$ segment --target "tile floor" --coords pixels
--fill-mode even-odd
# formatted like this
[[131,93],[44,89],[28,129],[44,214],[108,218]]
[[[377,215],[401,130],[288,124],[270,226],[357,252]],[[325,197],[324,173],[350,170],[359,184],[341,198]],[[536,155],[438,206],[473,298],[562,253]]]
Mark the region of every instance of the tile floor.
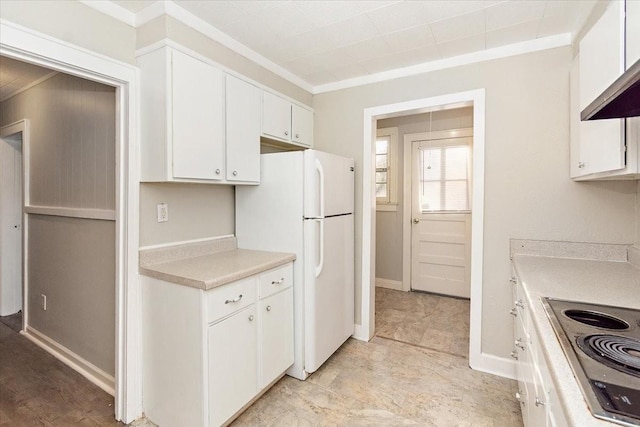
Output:
[[[233,423],[231,427],[254,426],[433,426],[438,427],[469,426],[522,427],[520,407],[513,397],[517,384],[513,381],[471,370],[467,361],[469,323],[468,318],[469,302],[426,294],[408,293],[376,288],[376,324],[377,336],[367,343],[350,339],[315,373],[304,382],[286,376],[249,408]],[[449,323],[453,318],[462,324],[451,329]]]

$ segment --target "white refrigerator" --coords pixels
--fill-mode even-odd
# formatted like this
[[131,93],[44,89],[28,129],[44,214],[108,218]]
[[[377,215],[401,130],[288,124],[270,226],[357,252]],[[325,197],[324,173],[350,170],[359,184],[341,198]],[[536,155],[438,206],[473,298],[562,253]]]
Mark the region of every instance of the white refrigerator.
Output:
[[294,265],[294,303],[295,363],[286,373],[303,381],[318,368],[354,333],[354,160],[315,150],[265,154],[261,155],[261,181],[259,186],[236,186],[236,233],[239,248],[296,253]]

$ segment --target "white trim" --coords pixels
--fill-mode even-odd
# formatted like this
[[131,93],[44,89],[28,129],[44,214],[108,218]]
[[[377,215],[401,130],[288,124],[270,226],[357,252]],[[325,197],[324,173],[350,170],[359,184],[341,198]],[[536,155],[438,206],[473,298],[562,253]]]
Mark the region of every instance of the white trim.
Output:
[[363,180],[362,255],[362,288],[361,325],[356,329],[359,333],[356,338],[368,340],[374,335],[375,315],[375,227],[375,189],[372,172],[375,168],[373,144],[374,138],[374,128],[376,120],[389,117],[427,112],[444,105],[473,105],[474,123],[473,165],[472,238],[470,335],[470,345],[469,364],[474,369],[482,370],[489,366],[493,356],[482,353],[482,317],[484,197],[485,104],[485,88],[468,91],[367,108],[363,112]]
[[81,3],[102,13],[107,15],[128,25],[134,27],[136,26],[136,14],[126,9],[111,1],[105,0],[77,0]]
[[397,204],[398,186],[398,180],[399,180],[397,164],[398,143],[398,127],[391,127],[389,128],[378,128],[376,131],[376,138],[388,137],[389,141],[387,155],[387,197],[380,199],[376,198],[376,203],[383,205]]
[[477,359],[476,365],[471,367],[476,370],[502,377],[514,380],[516,380],[516,362],[513,360],[503,358],[493,355],[485,353],[481,353]]
[[14,92],[8,95],[3,98],[0,98],[0,102],[3,102],[29,89],[53,77],[60,73],[53,71],[28,84]]
[[363,325],[359,324],[355,324],[354,327],[354,333],[352,336],[352,338],[362,341],[369,341],[371,338],[368,331],[364,329]]
[[403,282],[401,281],[379,278],[375,277],[375,286],[384,288],[388,289],[397,290],[403,291]]
[[412,160],[411,149],[411,142],[418,139],[428,139],[433,140],[454,138],[461,137],[473,137],[473,128],[463,128],[440,131],[421,132],[404,135],[403,142],[403,215],[402,222],[403,226],[402,230],[403,238],[402,252],[403,268],[403,282],[405,291],[411,291],[411,210],[411,188],[412,184],[411,179]]
[[59,343],[28,325],[25,331],[20,332],[28,339],[76,371],[103,390],[113,396],[115,392],[115,378]]
[[244,57],[297,86],[313,94],[313,86],[309,83],[255,51],[246,46],[180,6],[171,0],[165,1],[159,1],[140,11],[136,16],[136,27],[139,27],[152,20],[165,14],[181,22]]
[[53,207],[45,206],[25,206],[24,209],[25,213],[30,214],[67,217],[90,219],[116,221],[116,215],[115,210],[92,209],[80,208]]
[[138,131],[139,71],[136,67],[4,20],[0,18],[0,54],[116,87],[116,166],[116,323],[115,418],[128,424],[142,415],[141,362],[140,318],[141,314],[138,267],[139,203],[139,138]]
[[508,45],[462,55],[391,70],[320,85],[313,87],[313,95],[327,92],[360,86],[373,83],[411,76],[428,72],[487,61],[507,57],[566,46],[570,46],[572,42],[570,32]]
[[139,250],[142,251],[153,249],[157,249],[177,246],[189,244],[206,242],[213,241],[235,237],[232,233],[228,235],[224,235],[212,237],[194,239],[182,241],[165,243],[143,246],[140,247]]

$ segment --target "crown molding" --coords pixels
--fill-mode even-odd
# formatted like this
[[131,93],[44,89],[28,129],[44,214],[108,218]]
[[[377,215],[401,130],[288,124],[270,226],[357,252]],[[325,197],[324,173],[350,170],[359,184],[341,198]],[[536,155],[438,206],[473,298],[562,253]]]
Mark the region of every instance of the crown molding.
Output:
[[572,45],[571,33],[564,33],[558,35],[517,43],[481,51],[424,63],[344,80],[315,86],[312,94],[317,94],[380,82],[459,66],[471,64],[549,49]]

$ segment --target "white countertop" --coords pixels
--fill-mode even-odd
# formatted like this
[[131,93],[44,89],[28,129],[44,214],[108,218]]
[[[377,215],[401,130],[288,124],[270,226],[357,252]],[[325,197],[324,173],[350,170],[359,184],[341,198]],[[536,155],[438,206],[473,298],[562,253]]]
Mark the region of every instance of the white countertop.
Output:
[[551,297],[559,299],[626,307],[640,309],[640,270],[626,262],[600,261],[514,254],[512,258],[515,271],[523,286],[528,305],[531,309],[531,317],[541,342],[541,347],[547,361],[551,377],[570,425],[584,427],[610,427],[620,425],[597,419],[592,416],[567,360],[543,308],[540,297]]

